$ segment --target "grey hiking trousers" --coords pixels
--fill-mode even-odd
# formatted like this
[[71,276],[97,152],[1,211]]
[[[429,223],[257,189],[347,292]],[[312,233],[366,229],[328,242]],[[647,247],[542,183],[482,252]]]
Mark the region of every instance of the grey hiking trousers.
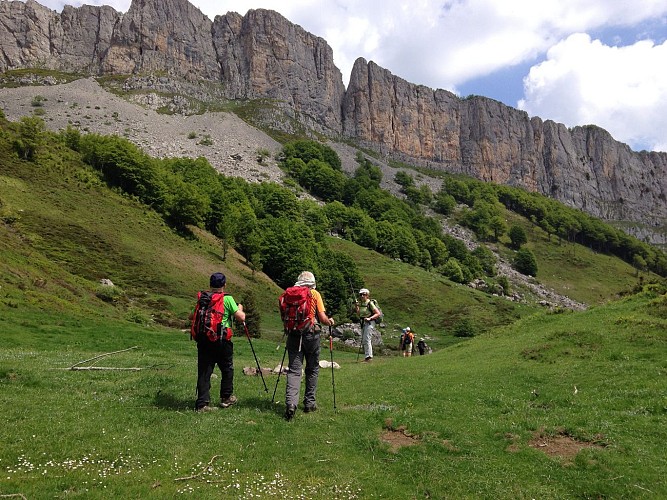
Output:
[[287,348],[289,359],[286,387],[286,392],[285,401],[287,406],[298,406],[299,393],[301,381],[303,363],[305,357],[305,390],[303,402],[304,407],[311,407],[315,405],[316,401],[316,394],[319,371],[320,337],[319,332],[311,332],[300,336],[297,334],[288,334],[287,341]]
[[364,355],[366,359],[372,358],[373,356],[372,338],[373,338],[375,331],[375,321],[364,321],[362,329],[361,342],[364,351]]

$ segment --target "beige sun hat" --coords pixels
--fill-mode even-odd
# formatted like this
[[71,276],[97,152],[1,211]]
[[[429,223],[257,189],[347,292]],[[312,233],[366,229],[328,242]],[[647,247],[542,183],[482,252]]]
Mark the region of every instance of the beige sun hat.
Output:
[[316,281],[313,273],[308,271],[304,271],[299,275],[297,280],[294,286],[307,286],[311,288],[316,288]]

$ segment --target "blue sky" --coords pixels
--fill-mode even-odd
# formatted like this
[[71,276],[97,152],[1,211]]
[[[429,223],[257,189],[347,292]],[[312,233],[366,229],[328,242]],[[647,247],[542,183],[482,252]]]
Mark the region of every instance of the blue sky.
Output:
[[[593,124],[603,128],[635,150],[667,150],[667,0],[468,0],[193,0],[193,4],[211,19],[231,11],[244,15],[249,9],[264,8],[275,10],[292,22],[325,39],[333,50],[334,60],[347,84],[354,61],[359,57],[372,61],[409,82],[449,90],[463,97],[472,94],[489,97],[543,119],[551,119],[569,126]],[[42,4],[60,12],[64,4],[78,6],[82,4],[109,5],[122,12],[129,8],[130,0],[92,0],[86,1],[40,0]]]

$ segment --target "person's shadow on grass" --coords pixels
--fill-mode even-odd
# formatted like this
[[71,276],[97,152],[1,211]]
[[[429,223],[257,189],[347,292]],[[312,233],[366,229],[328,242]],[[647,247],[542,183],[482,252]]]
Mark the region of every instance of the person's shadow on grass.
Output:
[[177,397],[170,393],[158,390],[154,398],[153,405],[159,408],[178,411],[186,409],[194,409],[194,399],[185,399]]
[[[194,406],[195,402],[194,398],[184,398],[178,397],[173,394],[159,390],[155,395],[153,403],[157,408],[176,411],[181,411],[185,409],[194,411]],[[262,412],[272,412],[281,415],[284,413],[284,405],[279,402],[272,402],[269,396],[260,395],[260,396],[239,397],[238,403],[233,406],[242,407],[252,409],[256,409]]]

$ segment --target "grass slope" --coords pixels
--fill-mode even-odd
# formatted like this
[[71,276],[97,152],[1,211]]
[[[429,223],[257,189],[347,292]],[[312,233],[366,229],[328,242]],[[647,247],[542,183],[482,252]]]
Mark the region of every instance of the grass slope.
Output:
[[[198,232],[196,237],[187,238],[175,233],[152,211],[143,205],[111,191],[100,183],[95,173],[57,144],[51,149],[52,157],[42,158],[36,163],[18,161],[3,142],[3,160],[0,164],[0,197],[3,215],[0,270],[1,297],[6,304],[50,310],[59,304],[65,309],[82,313],[120,316],[141,323],[159,322],[182,327],[192,307],[192,302],[197,290],[208,287],[208,277],[212,271],[223,270],[229,277],[228,292],[237,296],[248,287],[254,292],[259,303],[274,301],[280,289],[260,273],[253,274],[233,250],[223,262],[221,245],[209,235]],[[111,306],[97,298],[101,278],[110,279],[122,292]]]
[[[537,281],[559,293],[585,304],[601,304],[613,299],[618,298],[619,294],[634,286],[639,279],[637,270],[629,264],[614,256],[596,252],[587,247],[562,241],[556,236],[549,236],[546,232],[523,217],[506,210],[505,214],[509,225],[519,225],[523,227],[528,238],[526,246],[534,253],[538,266]],[[506,235],[501,241],[505,244],[497,246],[501,255],[511,262],[514,258],[514,252],[508,248],[509,239]],[[642,278],[650,279],[656,277],[651,273],[641,273]]]
[[[17,161],[5,142],[0,141],[0,332],[0,397],[4,416],[0,434],[0,495],[23,495],[28,498],[160,498],[180,496],[239,498],[657,498],[666,497],[667,369],[667,298],[659,288],[578,313],[547,314],[487,296],[337,239],[331,243],[357,260],[367,283],[385,309],[391,329],[408,323],[437,337],[438,352],[414,358],[377,357],[372,364],[356,363],[356,352],[334,351],[340,370],[321,369],[317,411],[286,423],[281,417],[283,406],[270,402],[277,377],[266,375],[266,391],[261,378],[242,376],[242,367],[256,365],[249,343],[242,336],[235,339],[236,393],[241,400],[235,408],[201,415],[192,411],[196,373],[195,346],[180,329],[192,305],[192,298],[214,268],[226,271],[234,295],[250,287],[259,299],[265,332],[252,343],[263,368],[279,365],[283,352],[274,306],[278,288],[259,273],[253,276],[234,253],[222,263],[217,243],[205,234],[187,240],[167,228],[150,210],[101,186],[92,172],[55,146],[36,165]],[[456,344],[447,331],[456,318],[472,317],[486,333]],[[111,278],[125,293],[111,303],[100,300],[99,278]],[[284,381],[281,377],[275,400],[283,401]],[[108,369],[70,370],[73,365]],[[333,356],[323,345],[322,359]]]
[[[321,369],[317,413],[299,414],[291,424],[281,419],[282,404],[270,404],[277,378],[267,375],[267,392],[259,378],[240,375],[241,366],[254,366],[253,354],[244,338],[235,339],[238,406],[203,416],[192,411],[196,361],[194,346],[182,332],[118,322],[75,318],[55,313],[45,323],[42,318],[3,314],[0,323],[0,392],[5,423],[0,430],[0,494],[23,493],[27,498],[90,497],[166,498],[181,494],[203,498],[418,498],[661,498],[667,496],[665,444],[667,437],[667,362],[664,355],[667,338],[667,302],[664,294],[647,293],[584,312],[531,316],[509,326],[427,356],[376,358],[372,364],[356,363],[354,353],[334,353],[341,370]],[[283,346],[258,338],[253,344],[263,367],[279,364]],[[144,368],[138,371],[75,371],[67,369],[83,360],[136,346],[130,349],[79,366]],[[284,377],[278,387],[276,401],[283,401]]]

